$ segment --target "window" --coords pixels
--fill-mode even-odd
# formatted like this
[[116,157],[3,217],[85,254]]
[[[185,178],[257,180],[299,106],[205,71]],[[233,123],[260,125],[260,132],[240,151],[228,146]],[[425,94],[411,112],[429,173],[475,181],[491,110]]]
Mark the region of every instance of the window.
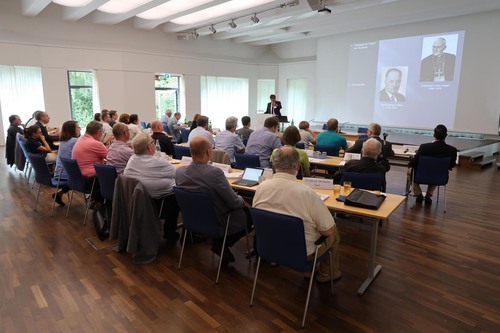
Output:
[[179,95],[180,77],[169,74],[155,74],[155,95],[156,115],[156,119],[160,119],[160,117],[164,114],[166,109],[172,110],[172,113],[179,112]]
[[300,121],[305,120],[306,115],[307,99],[307,88],[308,84],[307,79],[289,79],[287,81],[288,97],[287,101],[288,105],[287,107],[288,113],[288,120],[291,121],[293,120],[296,126]]
[[266,111],[267,103],[269,103],[270,99],[269,98],[271,94],[276,94],[275,87],[275,80],[264,79],[260,79],[258,80],[257,81],[257,109],[259,113],[262,113]]
[[[243,116],[248,115],[249,85],[249,80],[241,78],[215,77],[201,76],[201,113],[209,117],[213,127],[225,130],[225,121],[228,116],[236,116],[239,120]],[[239,126],[241,126],[241,122],[238,122]]]
[[77,121],[80,125],[82,127],[86,126],[90,121],[94,119],[93,114],[93,86],[94,76],[92,71],[68,71],[68,78],[70,93],[71,119]]

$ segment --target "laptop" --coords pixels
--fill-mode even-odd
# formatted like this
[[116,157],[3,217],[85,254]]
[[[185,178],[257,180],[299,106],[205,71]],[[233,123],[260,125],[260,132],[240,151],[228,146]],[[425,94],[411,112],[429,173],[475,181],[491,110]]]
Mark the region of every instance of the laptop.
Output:
[[288,119],[287,116],[277,116],[279,120],[279,122],[281,122],[288,123]]
[[254,168],[247,167],[244,171],[242,178],[232,184],[236,185],[251,187],[256,185],[259,184],[258,178],[263,174],[264,170],[260,168]]

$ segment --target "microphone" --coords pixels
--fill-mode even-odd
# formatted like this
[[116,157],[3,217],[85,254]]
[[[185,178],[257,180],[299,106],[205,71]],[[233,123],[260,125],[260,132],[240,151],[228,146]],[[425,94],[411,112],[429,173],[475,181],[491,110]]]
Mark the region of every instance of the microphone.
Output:
[[340,124],[339,129],[339,133],[344,133],[342,131],[342,127],[345,125],[351,123],[348,121],[346,122],[344,122]]

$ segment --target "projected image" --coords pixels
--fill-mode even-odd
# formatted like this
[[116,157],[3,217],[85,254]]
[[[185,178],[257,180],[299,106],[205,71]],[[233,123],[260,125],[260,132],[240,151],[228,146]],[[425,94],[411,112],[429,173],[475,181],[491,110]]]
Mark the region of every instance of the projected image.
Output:
[[381,86],[385,87],[380,91],[380,102],[403,102],[406,100],[405,95],[405,88],[406,84],[404,84],[406,76],[407,71],[407,67],[391,67],[383,69],[382,82]]
[[423,39],[422,58],[420,72],[420,81],[432,81],[436,82],[453,81],[455,68],[457,46],[458,34],[451,35],[427,37]]

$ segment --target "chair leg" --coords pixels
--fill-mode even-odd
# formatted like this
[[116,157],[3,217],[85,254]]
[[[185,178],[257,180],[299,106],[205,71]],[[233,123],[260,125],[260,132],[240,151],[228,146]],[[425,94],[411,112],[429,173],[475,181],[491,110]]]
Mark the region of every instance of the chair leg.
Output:
[[333,289],[333,253],[333,249],[330,248],[329,253],[329,259],[330,277],[331,294],[332,296],[334,292]]
[[52,207],[50,216],[52,217],[53,216],[53,212],[54,210],[56,197],[59,189],[60,182],[60,178],[58,178],[56,189],[56,190],[52,203]]
[[308,292],[307,294],[304,312],[302,322],[301,327],[304,328],[310,297],[312,286],[314,279],[315,267],[316,267],[318,252],[319,246],[316,246],[316,248],[314,260],[312,268],[311,278],[309,282]]
[[250,303],[250,306],[253,306],[253,301],[256,288],[257,281],[260,267],[261,260],[260,255],[258,258],[256,271],[254,281],[253,286]]
[[85,193],[83,193],[84,200],[85,204],[85,213],[83,223],[84,227],[86,225],[86,221],[87,217],[90,204],[89,203],[91,196],[89,196],[88,200],[85,196]]
[[68,218],[69,212],[71,206],[74,193],[74,190],[71,190],[71,193],[69,202],[66,215],[66,218]]
[[245,228],[246,236],[246,243],[247,247],[248,259],[249,263],[251,263],[251,258],[250,254],[251,248],[249,243],[250,243],[249,235],[248,232],[248,228]]
[[37,190],[37,195],[35,203],[33,210],[36,211],[36,209],[39,198],[41,188],[41,184],[39,184],[38,191]]
[[219,262],[217,274],[215,283],[218,284],[219,280],[220,272],[222,264],[224,253],[228,230],[229,223],[231,214],[229,214],[227,218],[225,231],[223,241],[220,257]]
[[29,184],[31,175],[32,169],[31,165],[29,165],[29,169],[28,173],[27,184]]
[[188,233],[187,229],[184,229],[184,233],[182,243],[181,252],[178,265],[178,270],[180,270],[182,258],[183,258],[183,254],[186,241],[187,233]]
[[444,213],[446,213],[446,191],[447,193],[446,185],[444,185]]

